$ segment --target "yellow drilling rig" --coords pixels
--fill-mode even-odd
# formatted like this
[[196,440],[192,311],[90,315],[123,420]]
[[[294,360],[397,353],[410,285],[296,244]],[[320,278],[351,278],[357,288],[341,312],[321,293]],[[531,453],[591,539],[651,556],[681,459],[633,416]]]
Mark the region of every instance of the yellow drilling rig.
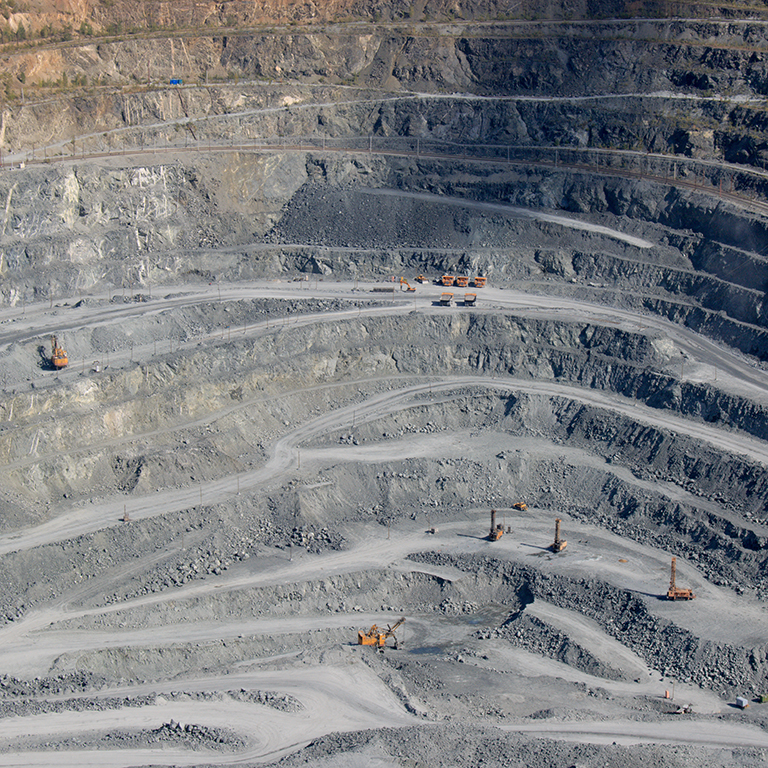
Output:
[[667,599],[672,600],[677,600],[681,599],[686,600],[690,600],[696,597],[690,588],[680,588],[676,586],[676,557],[672,557],[671,564],[671,568],[670,585],[667,594]]
[[550,545],[553,552],[558,553],[565,549],[567,545],[567,541],[561,539],[560,531],[561,519],[557,518],[555,522],[556,523],[555,532],[555,537],[554,541],[552,545]]
[[504,533],[504,529],[502,524],[496,524],[496,510],[492,508],[491,513],[491,519],[489,536],[488,537],[490,541],[498,541]]

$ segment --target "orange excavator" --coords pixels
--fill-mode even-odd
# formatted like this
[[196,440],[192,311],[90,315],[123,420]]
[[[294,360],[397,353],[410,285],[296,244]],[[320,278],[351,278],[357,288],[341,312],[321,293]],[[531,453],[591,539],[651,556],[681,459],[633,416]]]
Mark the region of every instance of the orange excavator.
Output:
[[358,645],[369,646],[374,646],[377,648],[384,648],[388,638],[392,637],[394,642],[393,647],[398,649],[398,642],[394,633],[405,621],[405,617],[401,617],[397,623],[392,626],[388,626],[386,630],[374,624],[367,633],[362,630],[358,631]]
[[409,292],[412,292],[416,290],[416,288],[410,285],[406,278],[401,276],[400,279],[400,284],[401,290],[405,290]]
[[58,345],[57,336],[51,336],[51,362],[55,369],[64,369],[68,364],[68,358],[66,350]]

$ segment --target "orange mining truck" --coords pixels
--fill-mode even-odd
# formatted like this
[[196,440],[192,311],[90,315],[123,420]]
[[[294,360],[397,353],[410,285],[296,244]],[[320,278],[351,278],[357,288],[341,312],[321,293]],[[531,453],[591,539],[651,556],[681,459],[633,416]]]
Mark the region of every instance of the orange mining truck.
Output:
[[464,288],[468,287],[469,281],[469,277],[465,276],[457,276],[455,280],[455,285],[458,287]]
[[486,286],[487,277],[477,276],[474,279],[474,284],[476,288],[482,288]]
[[455,276],[446,274],[444,274],[441,279],[442,285],[445,286],[453,286],[455,281]]
[[464,296],[464,306],[475,306],[476,302],[477,295],[474,293],[466,293]]

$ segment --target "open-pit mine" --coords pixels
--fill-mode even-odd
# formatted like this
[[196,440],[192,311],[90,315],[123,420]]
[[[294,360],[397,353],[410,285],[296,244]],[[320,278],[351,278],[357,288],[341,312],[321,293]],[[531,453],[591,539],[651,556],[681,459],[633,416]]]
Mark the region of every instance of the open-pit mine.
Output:
[[764,7],[720,8],[673,4],[509,7],[493,3],[393,5],[173,4],[139,6],[116,1],[41,11],[8,6],[0,53],[5,86],[0,141],[0,766],[466,766],[751,768],[768,765],[768,176],[764,168],[768,142],[768,18]]

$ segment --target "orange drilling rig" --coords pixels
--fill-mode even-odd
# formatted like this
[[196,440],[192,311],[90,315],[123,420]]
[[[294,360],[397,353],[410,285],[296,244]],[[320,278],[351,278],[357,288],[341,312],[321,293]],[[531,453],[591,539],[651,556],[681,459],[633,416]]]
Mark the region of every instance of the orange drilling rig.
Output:
[[490,541],[498,541],[504,533],[503,525],[499,524],[496,524],[496,510],[492,508],[491,513],[491,524],[490,528],[489,537],[488,537]]
[[394,633],[405,621],[405,617],[401,617],[397,623],[393,626],[388,626],[386,630],[383,629],[374,624],[367,633],[362,630],[358,631],[358,645],[369,646],[374,646],[378,648],[384,648],[388,638],[392,636],[394,643],[393,648],[398,649],[398,642]]
[[676,557],[672,557],[671,564],[671,570],[670,585],[667,594],[667,599],[672,600],[676,600],[681,599],[686,600],[690,600],[696,597],[690,588],[678,588],[676,585]]
[[561,519],[557,517],[556,521],[555,534],[555,538],[551,548],[553,552],[558,553],[562,551],[567,545],[567,541],[562,540],[560,535],[560,531]]
[[67,351],[58,345],[57,336],[51,336],[51,363],[55,369],[64,369],[68,364],[68,360]]

